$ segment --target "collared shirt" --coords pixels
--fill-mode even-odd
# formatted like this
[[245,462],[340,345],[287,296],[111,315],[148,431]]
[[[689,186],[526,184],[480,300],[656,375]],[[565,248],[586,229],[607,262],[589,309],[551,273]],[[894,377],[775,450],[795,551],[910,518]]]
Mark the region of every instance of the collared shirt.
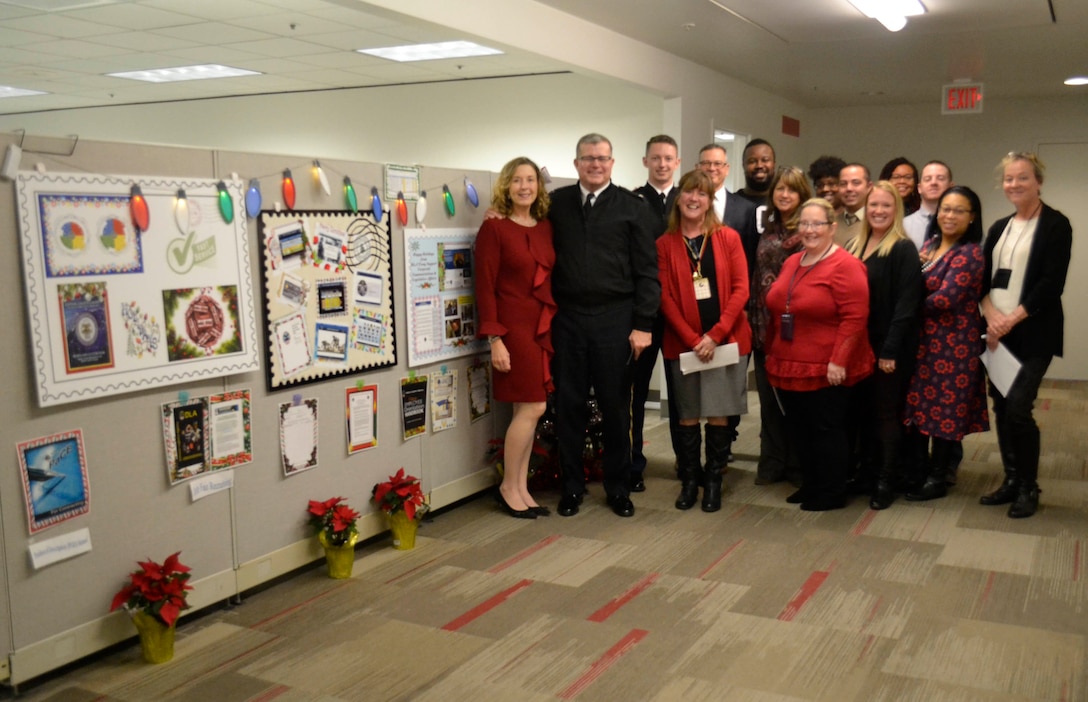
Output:
[[714,201],[714,209],[720,221],[725,222],[724,217],[727,201],[727,191],[724,185],[715,192]]
[[862,227],[861,219],[864,214],[864,206],[859,209],[852,212],[844,210],[837,218],[839,225],[834,238],[836,244],[843,246],[851,239],[857,236],[861,233]]
[[590,191],[579,181],[579,187],[581,194],[581,202],[583,207],[589,195],[593,195],[594,199],[594,204],[597,202],[602,192],[608,188],[611,182],[607,183],[600,188],[594,191]]
[[934,212],[927,210],[924,201],[920,208],[915,212],[904,218],[903,224],[905,232],[915,245],[920,251],[924,243],[928,227],[934,216]]

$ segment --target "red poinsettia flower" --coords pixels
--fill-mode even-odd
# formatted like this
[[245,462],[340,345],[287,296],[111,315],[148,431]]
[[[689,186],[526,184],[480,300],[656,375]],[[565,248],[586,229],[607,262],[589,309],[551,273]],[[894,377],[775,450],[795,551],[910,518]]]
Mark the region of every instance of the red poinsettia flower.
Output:
[[353,536],[357,534],[356,521],[360,514],[346,504],[343,497],[336,497],[323,501],[310,500],[308,507],[309,521],[318,533],[323,531],[328,542],[335,545],[342,545],[349,542]]
[[137,563],[142,567],[129,575],[130,583],[121,589],[114,597],[109,611],[113,611],[123,606],[131,612],[142,611],[169,626],[175,623],[181,611],[188,608],[186,592],[193,589],[187,584],[191,569],[179,561],[180,552],[176,552],[168,557],[161,565],[150,560]]
[[400,468],[395,475],[389,476],[389,480],[375,485],[372,494],[374,502],[384,511],[388,513],[394,513],[403,510],[408,519],[414,519],[429,509],[418,478],[405,473],[404,469]]

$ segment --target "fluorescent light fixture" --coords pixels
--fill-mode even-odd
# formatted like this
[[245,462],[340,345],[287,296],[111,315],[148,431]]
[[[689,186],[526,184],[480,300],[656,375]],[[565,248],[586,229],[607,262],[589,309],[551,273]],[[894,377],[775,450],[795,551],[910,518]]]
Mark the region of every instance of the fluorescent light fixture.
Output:
[[503,54],[502,51],[467,41],[453,41],[430,44],[421,44],[365,49],[356,49],[357,52],[399,62],[419,61]]
[[1064,82],[1065,85],[1073,86],[1077,86],[1088,85],[1088,76],[1075,76],[1067,79]]
[[17,88],[9,86],[4,86],[0,85],[0,99],[25,96],[39,95],[48,94],[48,93],[40,91]]
[[258,72],[215,64],[209,64],[159,69],[112,73],[106,74],[113,77],[130,79],[156,83],[235,77],[253,75],[261,75]]
[[876,19],[890,31],[895,32],[904,28],[907,22],[907,17],[917,16],[925,13],[925,8],[919,0],[847,0],[858,10],[867,17]]
[[714,130],[714,141],[735,141],[735,134],[724,130]]

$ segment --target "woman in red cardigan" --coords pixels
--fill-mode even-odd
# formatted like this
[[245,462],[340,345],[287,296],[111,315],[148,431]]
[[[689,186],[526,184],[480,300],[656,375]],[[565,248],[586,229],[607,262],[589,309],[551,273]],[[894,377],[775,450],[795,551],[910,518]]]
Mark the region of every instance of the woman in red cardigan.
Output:
[[802,205],[799,227],[803,250],[787,259],[766,298],[770,317],[766,370],[771,385],[776,389],[785,414],[787,428],[801,461],[804,485],[786,500],[808,511],[822,511],[844,507],[850,455],[847,422],[850,387],[871,374],[874,360],[867,333],[869,306],[868,280],[865,265],[834,243],[835,213],[829,202],[815,197]]
[[[722,472],[727,463],[733,437],[727,417],[747,413],[746,377],[748,355],[751,349],[751,331],[744,311],[749,295],[747,264],[740,236],[735,230],[721,225],[713,209],[714,187],[709,177],[700,171],[690,171],[680,178],[679,191],[669,219],[668,232],[657,240],[662,313],[666,323],[662,346],[667,373],[671,374],[679,418],[677,442],[677,464],[683,486],[675,504],[678,509],[690,509],[696,502],[700,483],[705,485],[701,508],[707,512],[718,511],[721,504]],[[737,343],[740,360],[735,364],[685,374],[681,373],[679,354],[692,351],[703,363],[712,360],[719,344]],[[706,468],[701,466],[702,439],[699,419],[706,417]]]

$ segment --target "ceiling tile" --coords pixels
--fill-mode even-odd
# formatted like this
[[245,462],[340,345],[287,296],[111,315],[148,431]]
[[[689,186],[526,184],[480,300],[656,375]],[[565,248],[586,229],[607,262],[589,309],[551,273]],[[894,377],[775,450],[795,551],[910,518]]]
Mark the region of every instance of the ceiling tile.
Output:
[[226,23],[212,22],[203,22],[195,24],[159,29],[154,33],[200,43],[212,45],[261,40],[273,38],[271,35]]
[[235,43],[234,48],[261,56],[276,57],[289,57],[328,53],[328,49],[316,43],[287,38],[276,38],[257,41]]
[[72,18],[61,13],[44,13],[5,21],[5,27],[65,38],[79,38],[108,33],[112,28],[101,24]]
[[121,29],[148,30],[198,23],[201,19],[190,15],[147,6],[141,3],[126,2],[122,4],[73,11],[67,14],[72,17]]
[[87,40],[96,43],[115,46],[122,46],[133,51],[140,51],[155,52],[189,48],[200,45],[195,42],[174,37],[165,36],[147,31],[132,31],[130,32],[121,32]]
[[40,42],[35,48],[40,52],[49,55],[64,57],[93,59],[105,56],[119,55],[133,53],[130,49],[121,45],[114,45],[94,43],[86,41],[70,40],[58,40]]

